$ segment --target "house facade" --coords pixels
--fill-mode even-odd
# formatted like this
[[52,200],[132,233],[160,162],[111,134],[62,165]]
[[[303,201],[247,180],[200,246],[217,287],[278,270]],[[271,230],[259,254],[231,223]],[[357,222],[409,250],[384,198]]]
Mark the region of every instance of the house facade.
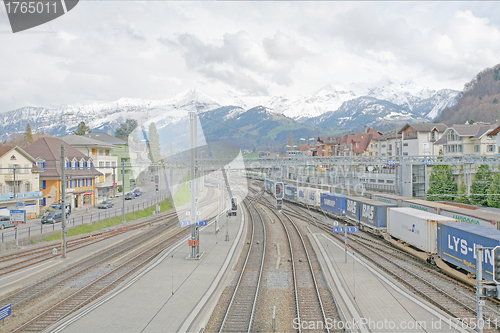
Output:
[[439,140],[447,128],[446,124],[440,123],[408,123],[403,128],[398,131],[398,138],[403,141],[402,154],[405,155],[415,156],[430,155],[439,155],[439,147],[433,144]]
[[40,174],[42,170],[36,167],[36,160],[29,154],[18,146],[1,145],[0,148],[0,216],[9,216],[9,210],[15,208],[20,202],[24,207],[27,219],[34,218],[40,214],[39,205],[39,200],[42,199],[42,193],[39,189],[39,184]]
[[467,124],[456,124],[446,129],[440,139],[434,144],[442,149],[444,155],[465,155],[469,154],[474,155],[494,155],[497,151],[497,145],[496,138],[489,134],[498,127],[497,125],[485,124],[476,124],[471,125]]
[[117,186],[122,184],[121,178],[119,181],[120,170],[117,170],[117,165],[118,157],[112,154],[112,151],[118,147],[114,145],[110,144],[84,136],[73,135],[62,138],[64,141],[80,152],[88,157],[92,158],[95,169],[103,174],[95,178],[95,185],[97,193],[97,200],[99,201],[116,196]]
[[[129,144],[125,141],[103,132],[93,132],[83,136],[106,143],[114,146],[111,152],[111,155],[116,157],[118,166],[117,171],[117,175],[118,173],[116,184],[123,184],[124,190],[125,193],[130,191],[135,183],[135,177],[131,166],[132,162],[136,160],[136,154],[130,149]],[[124,169],[124,173],[122,173],[122,164],[125,165]]]
[[[68,144],[64,142],[65,156],[65,161],[62,163],[65,168],[66,202],[71,204],[72,209],[82,208],[95,205],[96,195],[95,178],[103,175],[95,169],[93,159],[85,155]],[[61,177],[61,154],[60,152],[62,139],[58,138],[50,138],[46,137],[38,140],[26,147],[25,151],[35,158],[37,165],[44,170],[40,175],[40,189],[43,193],[43,197],[40,209],[45,210],[53,203],[60,203],[61,199],[62,184]]]

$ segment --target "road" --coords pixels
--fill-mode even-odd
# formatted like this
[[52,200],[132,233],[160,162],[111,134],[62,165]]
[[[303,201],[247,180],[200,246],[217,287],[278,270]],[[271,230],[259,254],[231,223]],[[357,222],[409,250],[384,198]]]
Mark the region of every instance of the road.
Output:
[[[90,224],[94,222],[117,216],[122,216],[123,199],[120,195],[119,197],[110,199],[114,204],[114,207],[110,209],[99,209],[96,207],[90,207],[87,209],[77,209],[68,217],[67,224],[69,226],[84,224]],[[159,191],[157,193],[155,184],[149,181],[142,183],[136,187],[143,191],[142,195],[131,200],[125,200],[125,213],[141,210],[151,206],[155,201],[160,199],[164,200],[167,198],[168,188],[165,184],[164,177],[161,175]],[[40,218],[30,220],[25,224],[18,226],[17,235],[19,239],[39,234],[61,229],[61,223],[41,225]],[[16,239],[16,232],[15,228],[8,228],[1,231],[0,242],[4,242],[11,241]]]

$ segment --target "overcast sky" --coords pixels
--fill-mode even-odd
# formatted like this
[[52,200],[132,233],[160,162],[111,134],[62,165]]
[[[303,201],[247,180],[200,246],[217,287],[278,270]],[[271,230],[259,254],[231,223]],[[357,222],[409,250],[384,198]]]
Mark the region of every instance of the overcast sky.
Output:
[[66,104],[116,100],[122,97],[153,99],[163,99],[190,88],[196,88],[216,99],[226,98],[229,90],[247,96],[292,95],[313,92],[328,84],[344,86],[354,82],[373,82],[386,78],[397,81],[413,80],[420,85],[434,89],[448,88],[460,90],[477,72],[500,62],[500,2],[432,2],[348,2],[344,1],[326,2],[204,2],[88,1],[82,0],[71,12],[47,24],[16,34],[11,32],[4,5],[0,5],[0,113],[25,106],[55,107]]

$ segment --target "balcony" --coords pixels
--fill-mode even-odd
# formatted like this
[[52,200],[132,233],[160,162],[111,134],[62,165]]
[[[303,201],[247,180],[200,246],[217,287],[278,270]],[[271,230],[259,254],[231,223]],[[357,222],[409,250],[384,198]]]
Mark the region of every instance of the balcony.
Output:
[[418,137],[418,133],[416,132],[407,132],[409,133],[405,133],[404,140],[406,140],[417,139]]

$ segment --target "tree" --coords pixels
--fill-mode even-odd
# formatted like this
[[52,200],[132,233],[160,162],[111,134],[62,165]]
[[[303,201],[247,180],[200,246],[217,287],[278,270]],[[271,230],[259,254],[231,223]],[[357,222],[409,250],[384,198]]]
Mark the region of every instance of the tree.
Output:
[[154,122],[152,122],[149,126],[149,151],[148,156],[152,163],[156,163],[160,162],[161,158],[161,154],[159,138],[159,134],[158,134],[156,126]]
[[487,205],[487,194],[488,189],[492,184],[493,179],[492,177],[492,173],[488,165],[480,165],[474,177],[473,182],[471,186],[471,203],[477,205]]
[[25,145],[28,145],[34,142],[32,135],[32,132],[30,124],[28,123],[26,128],[25,137],[24,142],[25,140]]
[[88,133],[92,133],[92,130],[86,125],[84,121],[83,121],[81,122],[80,122],[77,128],[73,133],[75,135],[83,135]]
[[128,136],[136,129],[138,125],[136,120],[132,119],[127,119],[124,123],[123,122],[115,132],[115,137],[125,140],[127,140]]
[[[450,165],[437,165],[433,167],[433,170],[429,179],[430,181],[430,185],[429,189],[426,194],[426,199],[430,201],[438,201],[442,200],[447,201],[452,201],[454,196],[457,194],[457,184],[454,183],[454,179]],[[440,155],[444,155],[443,154],[440,150]]]
[[468,123],[471,125],[477,122],[473,119],[471,119],[471,121],[470,119]]
[[487,199],[487,203],[489,207],[491,207],[500,208],[500,172],[497,172],[493,178],[493,179],[492,183],[487,192],[488,196]]
[[493,104],[497,104],[498,103],[498,99],[496,97],[495,99],[494,97]]
[[458,189],[458,195],[455,199],[454,201],[458,203],[469,204],[470,204],[469,197],[468,199],[467,192],[467,186],[463,183],[461,183]]

